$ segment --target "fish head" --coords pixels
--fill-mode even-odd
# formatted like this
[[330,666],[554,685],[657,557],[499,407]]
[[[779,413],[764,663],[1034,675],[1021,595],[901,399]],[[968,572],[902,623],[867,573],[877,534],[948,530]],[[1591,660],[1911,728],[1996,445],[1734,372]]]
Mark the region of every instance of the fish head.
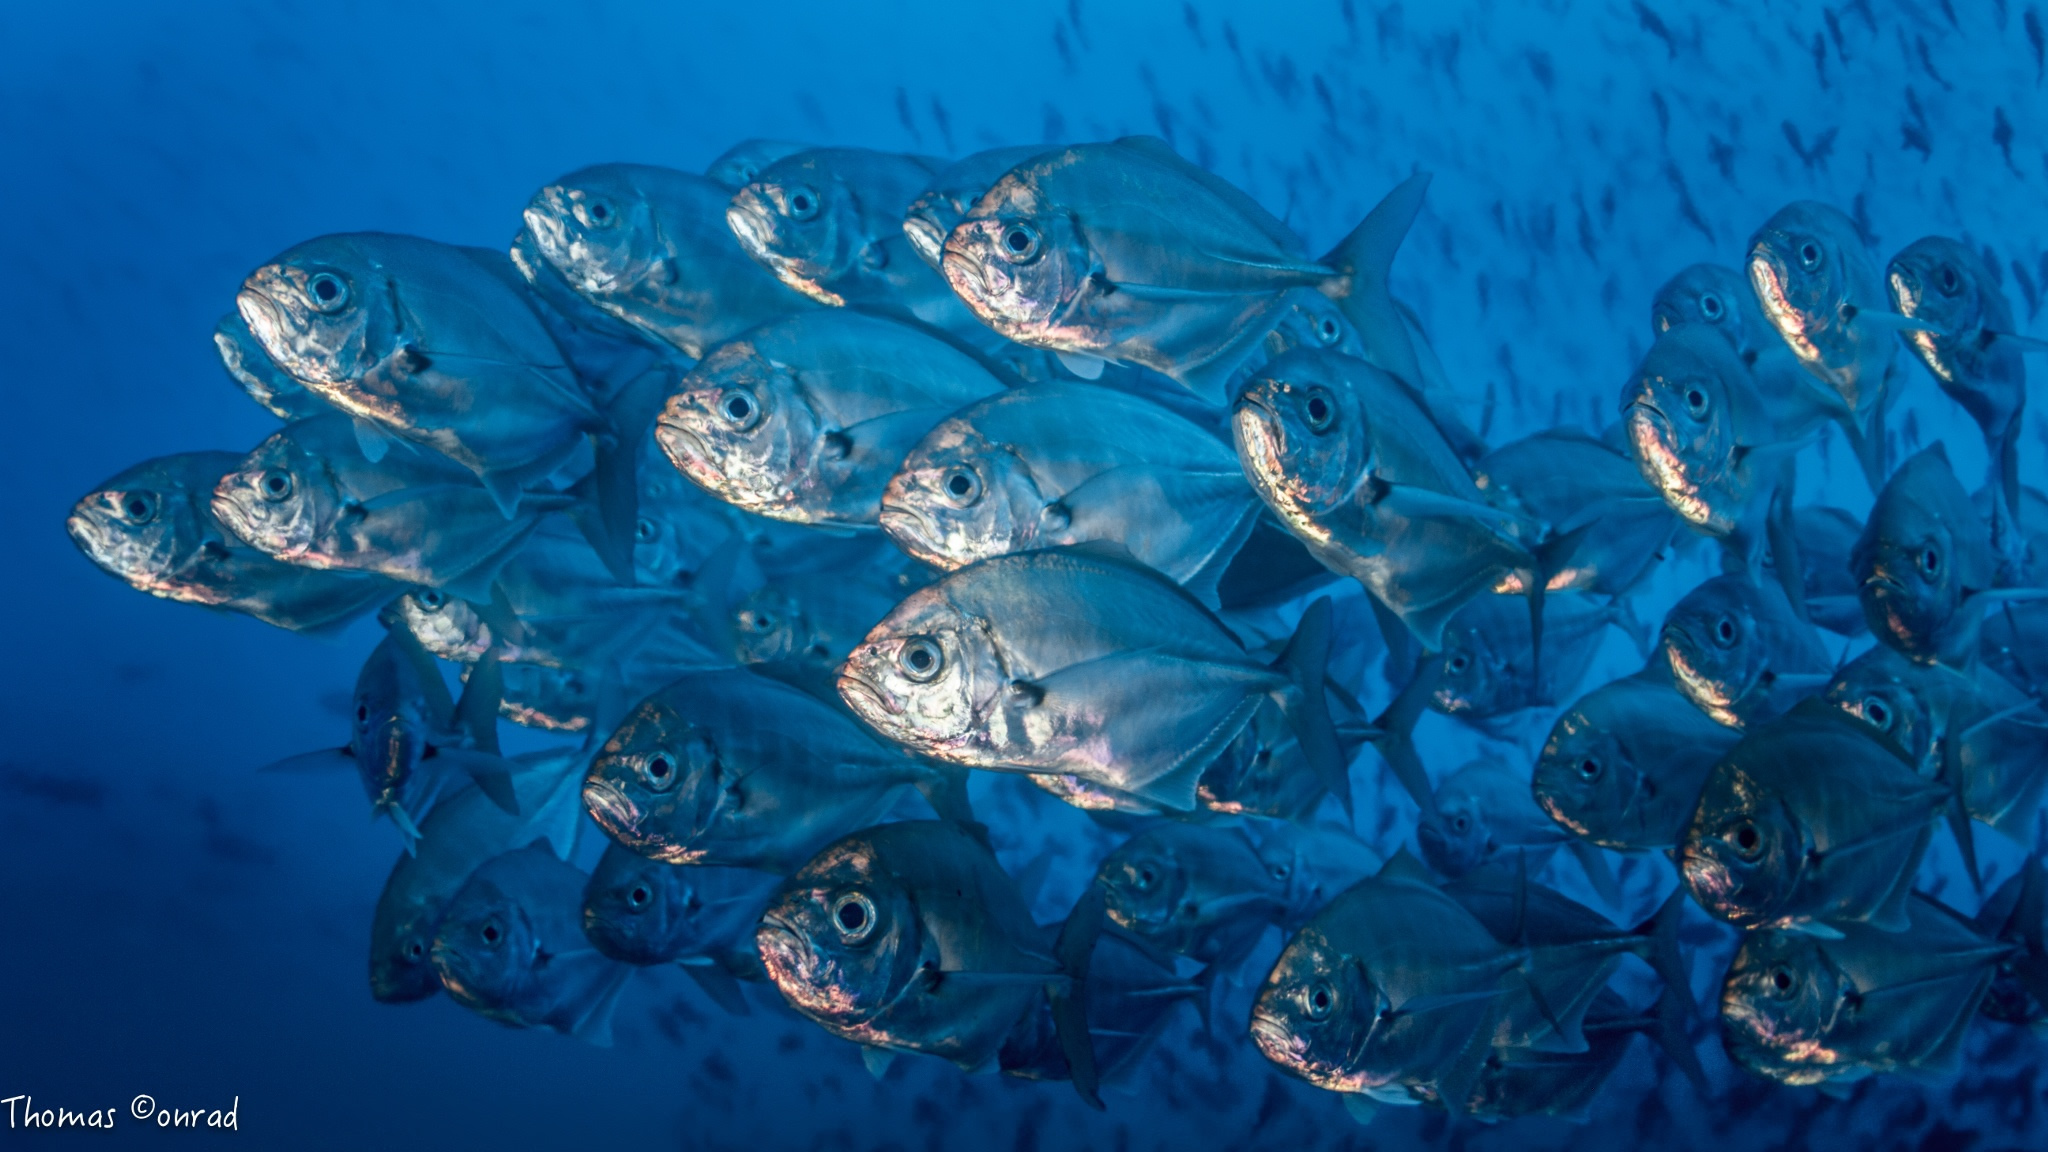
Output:
[[357,383],[379,365],[395,345],[401,327],[393,287],[378,266],[349,236],[326,236],[301,244],[248,275],[238,295],[237,308],[251,333],[273,361],[292,377],[312,385]]
[[585,888],[582,911],[584,933],[601,953],[615,960],[641,967],[669,962],[678,954],[677,942],[690,917],[694,898],[682,867],[644,857],[620,844],[609,844]]
[[1064,508],[1044,498],[1028,465],[1013,452],[989,443],[964,420],[950,419],[939,425],[911,452],[886,486],[881,501],[880,521],[885,532],[913,557],[946,570],[975,561],[1061,542],[1058,534],[1068,526]]
[[[939,268],[957,295],[988,325],[1009,338],[1031,345],[1066,347],[1073,335],[1064,330],[1101,266],[1075,217],[1063,206],[1045,201],[1018,172],[1000,178],[945,239]],[[1066,350],[1089,351],[1084,340]]]
[[1537,759],[1532,778],[1532,795],[1538,805],[1559,825],[1574,834],[1597,843],[1615,841],[1637,844],[1646,832],[1647,806],[1656,799],[1655,779],[1638,764],[1627,745],[1613,734],[1593,710],[1576,706],[1557,720]]
[[802,654],[809,644],[810,630],[800,603],[787,589],[774,585],[767,585],[755,590],[733,611],[732,618],[736,658],[744,663],[761,663],[790,659]]
[[399,623],[431,654],[454,663],[469,664],[481,658],[498,638],[472,604],[438,589],[423,589],[406,594],[397,601],[395,611]]
[[1839,1025],[1858,1008],[1858,993],[1853,981],[1830,961],[1822,941],[1807,933],[1778,929],[1767,929],[1745,934],[1726,977],[1721,996],[1724,1045],[1733,1061],[1748,1070],[1789,1084],[1806,1085],[1825,1081],[1854,1059],[1839,1046]]
[[1499,714],[1510,702],[1506,699],[1512,690],[1511,671],[1478,628],[1454,626],[1446,629],[1438,679],[1431,696],[1431,707],[1446,714],[1487,717]]
[[831,287],[856,271],[869,246],[863,238],[858,197],[833,171],[821,152],[810,151],[783,158],[769,165],[733,196],[726,213],[727,223],[745,251],[787,285],[828,306],[842,306],[847,301]]
[[289,562],[305,562],[323,533],[323,529],[344,506],[335,481],[322,460],[299,446],[288,428],[265,441],[216,484],[210,505],[215,516],[235,535],[265,554]]
[[1289,1073],[1322,1088],[1340,1092],[1359,1092],[1388,1082],[1365,1066],[1362,1059],[1385,999],[1361,963],[1343,953],[1312,922],[1289,941],[1255,997],[1249,1030],[1256,1045],[1267,1059]]
[[613,840],[644,856],[672,864],[703,864],[711,847],[708,842],[731,831],[723,825],[745,805],[746,785],[737,767],[724,764],[711,733],[680,715],[659,696],[643,702],[603,746],[586,776],[583,792],[586,809]]
[[966,745],[981,731],[1009,685],[993,637],[979,620],[951,603],[941,582],[911,594],[868,633],[843,664],[838,681],[839,696],[865,723],[888,739],[914,751],[937,756]]
[[1681,517],[1698,528],[1720,536],[1732,531],[1740,514],[1722,491],[1733,473],[1740,443],[1738,382],[1749,372],[1726,341],[1703,326],[1675,327],[1657,339],[1622,394],[1623,422],[1631,453],[1645,479]]
[[1917,661],[1937,658],[1969,594],[1990,587],[1994,567],[1987,528],[1974,510],[1938,444],[1905,461],[1885,485],[1852,552],[1851,563],[1866,621],[1873,633]]
[[1287,291],[1278,319],[1263,341],[1265,359],[1272,360],[1299,349],[1326,351],[1362,359],[1367,355],[1364,341],[1357,329],[1344,315],[1337,302],[1315,288],[1298,288]]
[[1731,727],[1741,727],[1744,719],[1739,707],[1766,673],[1769,656],[1767,639],[1761,635],[1757,585],[1746,576],[1724,575],[1706,581],[1680,600],[1669,612],[1660,633],[1659,645],[1681,693],[1716,721]]
[[147,462],[122,473],[76,502],[66,522],[66,530],[79,549],[99,567],[140,590],[180,600],[219,600],[226,593],[188,579],[192,566],[227,562],[233,548],[205,504],[220,476],[238,463],[229,453],[195,453]]
[[600,165],[573,173],[537,191],[523,212],[525,235],[540,254],[575,289],[586,296],[599,297],[628,292],[662,271],[667,254],[646,195],[633,182],[630,169],[622,165]]
[[767,973],[794,1008],[828,1027],[858,1030],[912,991],[926,957],[927,945],[911,895],[876,856],[871,843],[857,834],[828,847],[781,886],[757,924],[755,939]]
[[1751,238],[1746,265],[1750,282],[1765,319],[1803,364],[1821,374],[1847,365],[1830,362],[1830,335],[1842,325],[1842,310],[1852,289],[1845,245],[1855,241],[1853,228],[1838,210],[1816,202],[1800,201],[1781,209]]
[[1926,690],[1929,678],[1941,675],[1939,669],[1915,664],[1896,650],[1880,643],[1843,667],[1825,691],[1824,699],[1895,741],[1923,776],[1931,778],[1940,768],[1942,727],[1933,695]]
[[722,186],[736,191],[755,181],[766,168],[784,158],[810,149],[811,145],[781,140],[754,138],[739,142],[715,159],[705,170],[705,175]]
[[1490,765],[1480,762],[1461,769],[1445,780],[1437,790],[1435,799],[1439,820],[1425,821],[1418,827],[1418,841],[1425,861],[1440,873],[1453,877],[1461,876],[1480,864],[1495,848],[1488,819],[1487,789],[1474,786],[1490,773]]
[[1781,799],[1736,765],[1725,760],[1711,773],[1678,849],[1679,872],[1693,899],[1707,912],[1740,928],[1754,927],[1777,921],[1799,883],[1811,849],[1810,835]]
[[1233,406],[1233,435],[1240,460],[1255,488],[1293,530],[1314,532],[1313,520],[1345,503],[1371,473],[1367,415],[1334,358],[1298,351],[1271,362],[1243,388]]
[[831,441],[792,370],[761,352],[750,339],[741,338],[717,347],[695,366],[668,400],[657,420],[656,439],[676,468],[706,490],[743,509],[774,516],[787,506],[831,449]]
[[1915,353],[1944,384],[1956,385],[1958,376],[1953,350],[1956,343],[1982,332],[1989,324],[1987,292],[1997,292],[1996,287],[1987,288],[1988,273],[1979,258],[1961,243],[1946,237],[1928,236],[1909,245],[1890,260],[1885,273],[1891,302],[1898,314],[1933,325],[1940,331],[1909,331],[1901,333]]
[[1194,920],[1202,913],[1190,861],[1177,852],[1174,836],[1157,832],[1133,837],[1108,855],[1098,869],[1095,880],[1103,893],[1106,914],[1112,922],[1138,938],[1177,948],[1184,935],[1181,919]]
[[1755,348],[1759,339],[1776,339],[1776,335],[1766,329],[1755,306],[1752,288],[1735,269],[1713,264],[1696,264],[1681,271],[1659,288],[1652,303],[1652,331],[1657,336],[1684,325],[1700,325],[1724,338],[1738,353]]
[[976,153],[941,171],[911,202],[904,216],[903,231],[920,258],[936,271],[942,269],[944,244],[951,233],[995,182],[1011,169],[1045,150],[1036,146],[1011,146]]
[[442,982],[433,960],[435,929],[442,910],[439,901],[408,902],[401,908],[389,908],[381,901],[373,922],[368,977],[373,998],[381,1003],[408,1003],[429,998],[441,990]]
[[382,813],[398,808],[414,819],[424,816],[428,806],[427,785],[419,766],[428,753],[431,725],[427,700],[417,681],[399,663],[404,658],[386,641],[377,647],[358,676],[351,702],[351,731],[349,747],[358,775],[375,810]]
[[500,1014],[532,986],[534,964],[539,954],[539,937],[523,902],[488,876],[474,874],[451,901],[439,920],[431,950],[432,962],[450,996],[460,1004],[487,1015]]

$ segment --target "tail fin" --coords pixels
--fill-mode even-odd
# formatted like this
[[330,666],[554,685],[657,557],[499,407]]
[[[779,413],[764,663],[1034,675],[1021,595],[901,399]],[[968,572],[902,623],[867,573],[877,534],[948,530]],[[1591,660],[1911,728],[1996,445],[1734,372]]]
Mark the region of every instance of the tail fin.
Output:
[[931,760],[920,760],[920,764],[930,771],[916,786],[919,792],[930,805],[939,818],[957,823],[970,824],[976,822],[968,796],[969,769],[963,766]]
[[1095,945],[1102,932],[1105,918],[1105,904],[1101,887],[1091,881],[1060,931],[1054,953],[1069,982],[1065,990],[1052,990],[1049,994],[1056,1035],[1068,1064],[1073,1086],[1082,1099],[1098,1111],[1107,1110],[1100,1096],[1100,1077],[1087,1024],[1087,973]]
[[1620,899],[1619,883],[1603,850],[1588,841],[1574,837],[1566,845],[1583,870],[1595,892],[1610,907],[1618,906]]
[[1771,510],[1765,527],[1775,575],[1796,617],[1803,622],[1811,622],[1805,594],[1803,565],[1793,517],[1793,494],[1795,458],[1787,458],[1782,468],[1782,476],[1778,487],[1771,496]]
[[1374,735],[1367,737],[1378,749],[1399,782],[1420,807],[1425,821],[1434,824],[1441,819],[1426,770],[1414,746],[1413,731],[1440,677],[1442,662],[1437,653],[1424,651],[1408,683],[1373,723]]
[[1424,201],[1431,176],[1419,172],[1395,187],[1324,260],[1340,278],[1330,293],[1359,332],[1373,362],[1415,388],[1424,387],[1419,360],[1389,286],[1390,266]]
[[1636,928],[1635,933],[1648,939],[1648,951],[1644,958],[1657,973],[1665,985],[1665,998],[1683,1006],[1688,1017],[1693,1011],[1689,969],[1678,943],[1678,929],[1682,920],[1685,903],[1685,888],[1678,886],[1649,920]]
[[1689,996],[1673,997],[1668,989],[1658,1001],[1649,1035],[1703,1098],[1712,1099],[1712,1091],[1690,1036],[1691,1011]]
[[1341,750],[1330,714],[1324,687],[1333,612],[1330,598],[1320,597],[1307,607],[1293,635],[1274,667],[1289,679],[1293,689],[1280,702],[1308,763],[1327,789],[1339,798],[1348,816],[1353,810],[1348,763]]

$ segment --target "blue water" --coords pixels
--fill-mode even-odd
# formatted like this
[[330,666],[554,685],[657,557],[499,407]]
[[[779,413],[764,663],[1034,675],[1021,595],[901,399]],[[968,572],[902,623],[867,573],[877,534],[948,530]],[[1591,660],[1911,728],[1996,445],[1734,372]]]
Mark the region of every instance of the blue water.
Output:
[[[533,189],[579,165],[621,159],[696,169],[739,137],[764,136],[955,154],[998,143],[1155,133],[1252,193],[1321,249],[1415,167],[1436,173],[1428,208],[1396,267],[1396,288],[1422,315],[1475,424],[1492,397],[1491,435],[1610,419],[1619,385],[1649,342],[1649,294],[1674,270],[1701,259],[1735,263],[1748,232],[1788,199],[1816,197],[1856,211],[1884,255],[1931,231],[1995,248],[2017,309],[2041,329],[2018,278],[2048,282],[2048,106],[2020,0],[1926,4],[1530,3],[877,3],[324,3],[36,4],[0,3],[0,541],[0,719],[0,1098],[32,1093],[39,1107],[120,1108],[123,1144],[166,1143],[126,1114],[138,1093],[172,1108],[237,1108],[239,1133],[190,1135],[260,1147],[1042,1148],[1704,1146],[2048,1147],[2041,1040],[1981,1023],[1959,1080],[1867,1083],[1846,1103],[1744,1079],[1703,1045],[1722,1095],[1706,1105],[1638,1048],[1583,1129],[1551,1123],[1478,1128],[1413,1109],[1358,1129],[1333,1097],[1272,1074],[1227,1025],[1217,1046],[1180,1026],[1133,1093],[1089,1113],[1065,1087],[965,1077],[935,1062],[905,1061],[877,1084],[851,1048],[770,1007],[727,1018],[678,977],[641,975],[620,1011],[614,1048],[497,1027],[446,1000],[395,1008],[371,1002],[362,979],[369,912],[397,846],[387,826],[368,824],[353,780],[255,776],[253,765],[342,739],[345,697],[373,631],[322,642],[138,595],[93,569],[63,535],[63,513],[90,486],[144,456],[255,444],[274,425],[225,380],[209,336],[247,270],[292,243],[322,232],[375,229],[502,247]],[[1966,481],[1984,466],[1975,430],[1914,366],[1900,426],[1910,440],[1944,440]],[[1010,854],[1083,841],[1071,816],[998,793]],[[1870,500],[1839,444],[1808,490],[1861,513]],[[1453,769],[1469,738],[1433,718],[1424,736],[1432,769]],[[2029,423],[2027,482],[2045,481],[2037,416]],[[0,1147],[43,1147],[58,1137],[0,1127]],[[1687,575],[1675,569],[1643,609],[1654,618]],[[1070,892],[1090,863],[1073,859],[1053,877]]]

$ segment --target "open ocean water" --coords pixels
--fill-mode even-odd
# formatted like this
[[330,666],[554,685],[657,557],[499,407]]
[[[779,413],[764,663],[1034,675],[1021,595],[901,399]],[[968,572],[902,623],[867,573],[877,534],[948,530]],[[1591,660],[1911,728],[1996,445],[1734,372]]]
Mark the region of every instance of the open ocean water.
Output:
[[[249,270],[303,238],[372,229],[503,249],[534,189],[577,167],[617,159],[697,171],[736,140],[757,136],[959,157],[986,147],[1152,134],[1247,192],[1322,252],[1411,171],[1434,173],[1427,204],[1394,265],[1393,286],[1431,333],[1465,418],[1495,443],[1560,423],[1597,431],[1651,340],[1649,298],[1674,271],[1701,260],[1738,266],[1751,231],[1789,200],[1819,199],[1849,212],[1879,258],[1935,232],[1991,249],[2021,330],[2039,333],[2048,279],[2048,114],[2038,4],[2022,1],[1372,3],[1368,0],[762,3],[450,3],[437,0],[30,4],[0,3],[0,540],[0,719],[0,1095],[73,1110],[114,1109],[122,1146],[723,1149],[1672,1148],[2048,1148],[2048,1046],[2032,1031],[1979,1021],[1954,1076],[1871,1078],[1837,1099],[1735,1070],[1700,1025],[1713,1099],[1704,1099],[1638,1042],[1584,1123],[1450,1121],[1437,1109],[1388,1109],[1360,1128],[1334,1096],[1279,1074],[1244,1037],[1242,997],[1205,1033],[1189,1011],[1100,1114],[1060,1084],[1025,1083],[908,1057],[874,1079],[857,1051],[760,994],[751,1016],[726,1015],[675,970],[637,974],[617,1009],[612,1047],[494,1025],[443,997],[400,1007],[373,1003],[362,979],[366,925],[399,841],[346,776],[256,775],[258,764],[339,741],[372,620],[325,640],[139,595],[92,568],[62,530],[74,500],[135,460],[190,448],[248,449],[276,425],[225,380],[210,335]],[[1011,778],[976,780],[975,801],[1011,871],[1049,855],[1041,919],[1070,903],[1115,837]],[[1900,454],[1940,440],[1971,488],[1986,465],[1976,428],[1901,351],[1905,395],[1891,416]],[[1369,754],[1356,767],[1363,830],[1393,848],[1415,812]],[[1870,497],[1838,435],[1802,470],[1802,496],[1865,513]],[[166,1109],[235,1109],[236,1132],[163,1133],[130,1112],[142,1094]],[[1637,604],[1649,622],[1712,567],[1697,547],[1667,562]],[[1442,776],[1482,746],[1474,734],[1432,714],[1417,734],[1425,763]],[[1728,934],[1694,913],[1695,993],[1711,1010]],[[1975,910],[1945,838],[1924,865],[1920,885]],[[2021,455],[2023,480],[2048,488],[2048,425],[2028,414]],[[1638,656],[1613,632],[1583,687],[1626,673]],[[0,1148],[101,1144],[5,1123]],[[1660,857],[1624,868],[1631,900],[1656,887]],[[2009,872],[2023,847],[1986,849]]]

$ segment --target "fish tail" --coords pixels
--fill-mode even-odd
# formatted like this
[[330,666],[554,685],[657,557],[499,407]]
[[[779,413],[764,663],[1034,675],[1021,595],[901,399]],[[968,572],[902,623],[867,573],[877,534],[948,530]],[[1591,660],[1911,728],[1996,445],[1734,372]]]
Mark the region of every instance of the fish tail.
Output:
[[1104,928],[1106,907],[1101,886],[1090,882],[1059,932],[1054,954],[1068,980],[1064,989],[1048,989],[1055,1031],[1075,1089],[1082,1099],[1098,1111],[1107,1110],[1099,1095],[1100,1077],[1087,1024],[1087,975],[1094,948]]
[[1424,387],[1420,363],[1389,286],[1390,266],[1424,201],[1431,176],[1419,172],[1395,187],[1322,261],[1336,271],[1333,285],[1326,290],[1359,331],[1376,364],[1417,389]]
[[963,766],[925,759],[922,764],[931,771],[917,783],[916,788],[941,819],[963,824],[973,824],[975,820],[968,794],[969,769]]
[[1690,971],[1678,941],[1678,930],[1682,921],[1685,904],[1685,889],[1681,886],[1674,890],[1649,920],[1638,926],[1634,931],[1648,943],[1644,958],[1657,973],[1665,985],[1664,998],[1682,1006],[1686,1015],[1692,1014]]
[[1656,1004],[1648,1034],[1703,1098],[1711,1098],[1712,1091],[1691,1039],[1690,1027],[1694,1012],[1689,993],[1682,990],[1675,992],[1668,986]]
[[1427,772],[1414,745],[1413,731],[1432,694],[1441,675],[1442,661],[1438,652],[1422,651],[1409,681],[1375,720],[1369,737],[1400,783],[1421,810],[1425,822],[1436,825],[1441,819]]
[[1811,622],[1805,594],[1803,565],[1793,517],[1793,460],[1787,458],[1779,485],[1772,495],[1770,512],[1766,524],[1766,534],[1775,576],[1797,618],[1802,622]]
[[1348,763],[1342,752],[1331,716],[1324,687],[1334,610],[1328,597],[1320,597],[1309,605],[1290,640],[1273,667],[1287,678],[1291,688],[1279,701],[1311,767],[1326,788],[1340,800],[1348,816],[1353,810]]

